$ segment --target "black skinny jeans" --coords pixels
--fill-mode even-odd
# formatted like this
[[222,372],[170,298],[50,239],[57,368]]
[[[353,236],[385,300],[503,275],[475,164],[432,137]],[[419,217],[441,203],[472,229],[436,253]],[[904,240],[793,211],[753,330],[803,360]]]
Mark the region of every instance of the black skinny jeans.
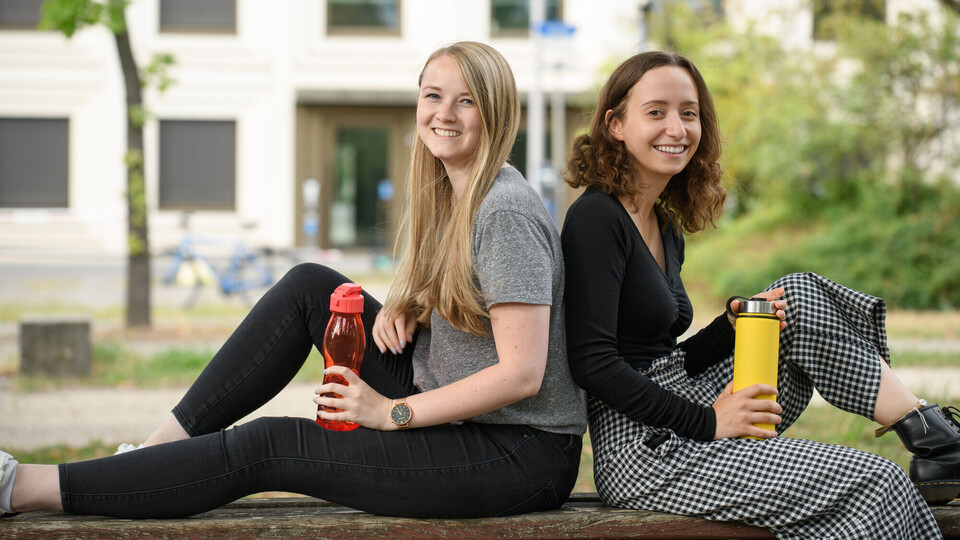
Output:
[[[414,517],[476,517],[546,510],[560,506],[571,492],[577,476],[581,447],[580,436],[556,434],[520,425],[497,425],[468,422],[389,432],[361,428],[346,432],[329,431],[306,418],[263,418],[229,429],[225,429],[265,403],[293,379],[314,344],[320,344],[328,319],[330,294],[348,278],[318,264],[299,264],[263,296],[172,411],[191,438],[105,458],[59,465],[61,497],[65,512],[133,518],[157,518],[187,516],[213,509],[249,494],[264,491],[285,491],[305,494],[377,514]],[[381,304],[365,293],[363,322],[367,331],[367,350],[359,373],[365,382],[389,399],[414,394],[411,343],[400,356],[379,353],[369,333]]]

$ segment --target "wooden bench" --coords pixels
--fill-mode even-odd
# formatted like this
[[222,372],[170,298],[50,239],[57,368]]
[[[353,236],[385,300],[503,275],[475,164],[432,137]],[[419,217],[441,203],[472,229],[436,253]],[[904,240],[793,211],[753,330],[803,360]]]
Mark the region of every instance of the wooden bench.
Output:
[[[131,520],[49,513],[36,513],[5,519],[0,523],[0,538],[30,539],[35,538],[189,538],[193,539],[266,537],[307,538],[327,537],[374,538],[496,537],[505,538],[690,538],[713,539],[739,538],[746,539],[774,538],[768,530],[735,522],[713,522],[698,518],[643,511],[617,509],[604,506],[595,494],[574,494],[569,502],[558,510],[495,518],[471,519],[414,519],[377,516],[307,497],[242,499],[222,508],[184,519],[158,520]],[[945,538],[960,538],[960,506],[943,506],[933,510]]]

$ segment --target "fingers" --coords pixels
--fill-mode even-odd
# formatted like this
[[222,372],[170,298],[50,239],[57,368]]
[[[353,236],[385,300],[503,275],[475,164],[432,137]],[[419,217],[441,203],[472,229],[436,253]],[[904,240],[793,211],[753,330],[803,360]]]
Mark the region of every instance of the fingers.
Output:
[[385,353],[389,349],[393,354],[398,354],[402,347],[394,326],[392,317],[382,310],[376,317],[372,334],[376,345],[381,353]]
[[[362,380],[349,368],[334,365],[324,369],[324,376],[336,376],[342,379],[346,384],[339,382],[326,382],[318,387],[315,391],[316,396],[313,401],[319,405],[335,408],[341,411],[351,399],[361,392]],[[328,419],[340,419],[321,415],[321,417]],[[330,411],[323,411],[329,414]]]
[[406,319],[405,334],[408,342],[412,341],[414,332],[418,323],[418,319],[415,313],[409,313]]
[[371,331],[371,334],[378,349],[381,353],[385,353],[388,347],[386,334],[383,327],[385,323],[386,317],[385,311],[382,310],[377,313],[373,327]]
[[762,298],[768,301],[772,301],[781,298],[785,293],[785,289],[782,287],[777,287],[779,288],[769,290],[753,295],[753,297]]
[[356,374],[350,369],[340,366],[332,366],[325,371],[331,375],[342,377],[346,384],[332,382],[323,384],[316,391],[319,395],[313,399],[316,404],[327,408],[321,408],[316,412],[319,418],[327,420],[339,420],[355,422],[364,427],[382,430],[389,428],[389,410],[390,400],[381,395],[369,386]]
[[380,311],[377,315],[372,332],[373,340],[382,354],[388,350],[396,355],[400,355],[407,344],[413,339],[413,333],[417,322],[416,315],[410,311],[397,317],[384,311]]
[[[765,439],[776,438],[779,434],[775,431],[763,429],[752,424],[751,424],[745,428],[743,435],[756,438]],[[774,423],[772,422],[765,422],[768,423]]]
[[774,396],[778,394],[776,387],[768,384],[758,383],[744,388],[734,393],[740,394],[747,398],[753,399],[761,395],[770,396]]
[[394,320],[394,326],[399,343],[399,349],[401,350],[405,347],[407,342],[406,339],[407,334],[406,329],[406,321],[404,317],[399,317]]
[[[787,327],[785,321],[787,304],[785,300],[781,300],[785,293],[785,290],[782,286],[777,288],[761,292],[752,296],[754,298],[762,298],[772,303],[775,311],[775,315],[780,319],[780,329],[782,330]],[[739,313],[741,304],[740,300],[732,300],[730,304],[731,311],[735,314]],[[736,329],[736,319],[728,314],[728,319],[732,326]]]
[[755,399],[759,396],[772,396],[777,394],[776,388],[770,385],[758,384],[731,393],[732,385],[728,384],[718,397],[713,406],[716,416],[716,424],[715,439],[745,436],[751,436],[761,438],[769,438],[777,436],[776,432],[758,427],[754,424],[778,424],[783,420],[780,416],[783,410],[780,404],[770,399]]

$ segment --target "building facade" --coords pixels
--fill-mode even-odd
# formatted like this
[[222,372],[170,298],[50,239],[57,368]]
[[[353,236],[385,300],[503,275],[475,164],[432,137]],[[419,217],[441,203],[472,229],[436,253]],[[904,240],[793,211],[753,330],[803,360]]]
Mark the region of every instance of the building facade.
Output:
[[[277,247],[364,248],[389,246],[395,233],[414,122],[417,78],[426,57],[436,48],[457,40],[481,40],[500,50],[514,68],[524,107],[524,121],[512,160],[544,194],[559,222],[570,195],[558,183],[549,156],[562,154],[570,138],[588,123],[583,111],[611,66],[643,46],[644,14],[658,6],[649,0],[281,0],[133,0],[126,11],[135,59],[143,69],[156,54],[172,54],[174,84],[163,93],[148,87],[144,96],[149,115],[145,124],[146,190],[152,249],[159,252],[179,241],[181,217],[188,211],[193,228],[214,236],[237,236],[243,222],[257,225],[247,233],[249,242]],[[95,253],[126,253],[125,101],[121,71],[112,35],[103,27],[81,29],[70,39],[55,31],[36,29],[42,0],[0,0],[0,250],[81,249]],[[788,47],[806,47],[818,44],[816,18],[829,1],[699,0],[737,24],[751,24],[781,38]],[[936,0],[877,0],[878,14],[892,24],[902,9],[936,9]],[[546,17],[566,23],[531,31],[530,2],[541,2]],[[527,132],[549,133],[531,143]],[[536,144],[547,158],[541,165]]]
[[[159,252],[179,240],[181,216],[188,210],[193,228],[215,236],[237,235],[242,222],[257,223],[248,240],[255,245],[361,248],[389,243],[395,229],[414,122],[418,76],[424,60],[436,48],[457,40],[479,40],[498,48],[513,66],[524,104],[536,88],[565,97],[565,134],[582,122],[570,98],[591,93],[606,61],[633,53],[636,47],[637,7],[632,1],[544,0],[548,18],[560,18],[576,28],[569,39],[530,35],[529,0],[285,0],[277,3],[252,0],[134,0],[126,10],[134,54],[143,69],[156,54],[172,54],[176,61],[169,71],[175,83],[163,93],[147,87],[144,97],[149,116],[145,125],[145,173],[152,249]],[[0,0],[0,249],[21,250],[61,248],[120,254],[126,251],[125,107],[122,77],[113,37],[103,26],[81,29],[70,39],[54,31],[36,29],[41,0]],[[525,163],[525,146],[518,143],[513,160]]]

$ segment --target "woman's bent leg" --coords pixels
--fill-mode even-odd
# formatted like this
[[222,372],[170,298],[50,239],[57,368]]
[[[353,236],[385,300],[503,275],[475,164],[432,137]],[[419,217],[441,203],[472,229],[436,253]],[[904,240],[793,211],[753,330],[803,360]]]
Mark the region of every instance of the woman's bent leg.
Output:
[[796,420],[808,404],[815,388],[827,402],[840,409],[872,419],[881,382],[881,360],[889,364],[890,359],[885,330],[885,306],[883,300],[839,285],[816,274],[788,274],[773,284],[771,288],[784,287],[787,306],[787,327],[782,331],[780,343],[780,367],[778,381],[778,401],[783,407],[782,421],[777,429],[781,434]]
[[470,423],[383,433],[363,428],[347,432],[330,432],[305,419],[265,418],[227,430],[94,461],[60,465],[60,481],[64,511],[134,518],[186,516],[209,510],[251,493],[276,490],[302,493],[378,514],[420,517],[474,517],[550,509],[563,503],[575,482],[580,450],[580,437],[552,434],[521,426],[505,426]]
[[[186,432],[193,436],[214,432],[229,426],[264,404],[286,386],[299,370],[313,346],[321,344],[326,325],[330,317],[329,300],[334,288],[350,280],[340,274],[323,266],[308,263],[296,266],[263,296],[213,358],[173,411],[174,416]],[[364,322],[368,330],[381,304],[365,293]]]

